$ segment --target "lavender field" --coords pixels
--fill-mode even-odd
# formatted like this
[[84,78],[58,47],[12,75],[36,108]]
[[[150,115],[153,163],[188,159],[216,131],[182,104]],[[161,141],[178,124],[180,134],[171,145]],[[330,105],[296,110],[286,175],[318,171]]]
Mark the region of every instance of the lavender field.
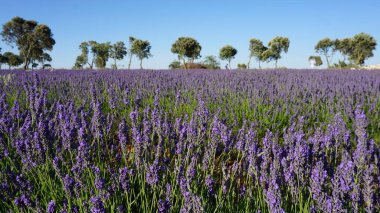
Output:
[[380,71],[348,70],[207,71],[203,70],[149,71],[64,71],[44,72],[0,71],[0,212],[227,212],[380,212],[380,161]]

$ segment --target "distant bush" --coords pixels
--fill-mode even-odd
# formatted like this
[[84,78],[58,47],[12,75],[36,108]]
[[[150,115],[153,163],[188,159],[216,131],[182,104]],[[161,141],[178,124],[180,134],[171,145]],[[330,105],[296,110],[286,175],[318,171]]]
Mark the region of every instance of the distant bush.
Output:
[[186,63],[186,66],[182,65],[181,64],[181,68],[194,69],[207,69],[207,68],[204,64],[198,63]]
[[237,65],[238,69],[243,70],[247,69],[247,65],[245,64],[239,64]]

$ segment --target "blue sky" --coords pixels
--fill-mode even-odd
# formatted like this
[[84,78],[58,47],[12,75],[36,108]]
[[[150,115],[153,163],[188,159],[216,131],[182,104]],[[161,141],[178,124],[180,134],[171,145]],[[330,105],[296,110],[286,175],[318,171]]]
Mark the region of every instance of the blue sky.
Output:
[[[238,49],[238,53],[231,66],[235,68],[237,63],[246,63],[248,59],[248,43],[250,38],[257,38],[266,43],[276,36],[288,36],[291,42],[289,51],[279,62],[279,66],[298,68],[310,67],[307,58],[311,55],[315,55],[314,46],[321,39],[326,37],[335,38],[350,37],[361,32],[370,33],[380,44],[380,0],[268,0],[264,1],[222,0],[140,0],[136,1],[124,0],[65,0],[61,1],[45,0],[18,0],[1,2],[0,23],[3,24],[15,16],[20,16],[26,19],[32,19],[47,25],[52,29],[56,43],[51,54],[53,58],[52,65],[57,68],[71,68],[79,51],[78,46],[82,41],[93,40],[100,42],[128,41],[128,37],[132,36],[151,41],[153,58],[144,61],[144,68],[157,69],[165,69],[176,56],[170,52],[171,45],[179,36],[188,36],[193,37],[199,41],[202,47],[201,56],[213,55],[217,56],[221,47],[228,43]],[[380,64],[380,51],[376,49],[374,57],[368,60],[366,64]],[[1,52],[13,50],[3,42],[0,41]],[[138,63],[135,59],[131,66],[138,68]],[[264,67],[273,67],[274,63],[264,64]],[[118,63],[127,66],[126,59]],[[258,67],[254,62],[251,66]]]

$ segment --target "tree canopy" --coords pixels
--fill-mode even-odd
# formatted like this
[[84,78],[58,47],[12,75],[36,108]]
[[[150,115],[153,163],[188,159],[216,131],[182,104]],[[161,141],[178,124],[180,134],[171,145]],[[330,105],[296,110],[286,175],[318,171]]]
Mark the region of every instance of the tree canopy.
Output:
[[216,56],[206,56],[203,61],[203,63],[207,68],[208,69],[220,69],[220,63],[217,58]]
[[331,61],[333,56],[337,50],[337,42],[329,38],[325,38],[321,40],[320,40],[315,47],[315,51],[319,54],[325,56],[326,62],[328,67],[330,67]]
[[316,66],[318,67],[322,65],[323,63],[323,62],[320,56],[310,56],[309,59],[309,61],[312,66],[312,67]]
[[373,52],[376,48],[377,44],[376,40],[370,35],[365,33],[359,33],[352,38],[352,45],[351,49],[349,53],[349,59],[355,63],[357,65],[363,65],[367,59],[373,56]]
[[47,26],[43,24],[38,24],[38,22],[33,20],[26,20],[20,17],[14,17],[13,19],[3,25],[1,34],[5,42],[11,45],[16,45],[21,54],[19,54],[23,59],[24,69],[28,69],[30,64],[33,63],[31,58],[37,58],[42,55],[46,51],[51,51],[55,43],[51,29]]
[[6,64],[8,64],[10,70],[13,67],[17,67],[21,65],[23,63],[23,59],[22,57],[11,52],[5,52],[3,55],[4,58],[5,56],[5,60]]
[[287,53],[290,45],[290,42],[288,38],[284,37],[274,37],[268,44],[268,48],[269,46],[270,51],[266,53],[268,58],[268,59],[276,61],[275,62],[275,66],[277,69],[277,65],[279,58],[280,60],[282,56],[280,55],[283,53]]
[[127,54],[127,50],[125,46],[124,42],[120,41],[112,45],[111,44],[110,53],[110,58],[114,59],[114,63],[113,68],[116,69],[117,69],[117,60],[122,60]]
[[231,69],[230,63],[233,58],[234,58],[238,51],[236,50],[238,49],[236,49],[230,45],[227,45],[223,47],[220,50],[219,55],[220,59],[225,60],[227,60],[229,69]]
[[263,42],[258,39],[252,38],[249,43],[250,43],[249,46],[250,55],[249,58],[250,59],[247,67],[249,70],[251,58],[253,57],[257,60],[259,64],[259,68],[261,69],[261,65],[260,62],[263,61],[263,52],[267,50],[268,49],[263,43]]
[[137,57],[140,61],[140,69],[143,69],[142,63],[143,61],[143,59],[151,57],[153,55],[150,53],[151,47],[149,41],[137,39],[135,39],[132,43],[131,50],[130,48],[131,53]]
[[[81,55],[77,56],[76,61],[74,67],[77,68],[84,68],[84,64],[88,64],[90,69],[93,69],[94,63],[97,68],[101,68],[101,69],[105,68],[107,60],[109,59],[111,46],[110,42],[100,43],[99,43],[95,41],[89,41],[87,42],[82,42],[79,46],[80,51],[81,49]],[[90,51],[92,56],[90,60],[89,53],[90,53]]]
[[169,66],[169,69],[180,69],[181,67],[181,62],[177,60],[175,60],[171,62]]
[[200,54],[202,48],[198,41],[193,38],[189,37],[180,37],[173,43],[171,48],[171,52],[178,55],[178,60],[183,60],[183,64],[185,65],[185,69],[187,68],[185,59],[187,58],[191,64],[194,60],[202,56]]

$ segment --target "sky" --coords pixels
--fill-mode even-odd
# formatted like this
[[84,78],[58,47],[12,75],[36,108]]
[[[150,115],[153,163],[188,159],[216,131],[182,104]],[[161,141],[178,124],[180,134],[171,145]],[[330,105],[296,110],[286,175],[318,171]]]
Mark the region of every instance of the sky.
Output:
[[[218,56],[220,48],[228,44],[233,46],[239,51],[235,58],[230,65],[235,68],[237,63],[247,63],[249,54],[249,39],[254,38],[260,39],[266,44],[273,38],[277,36],[284,36],[290,38],[290,47],[288,53],[283,55],[278,65],[292,68],[305,68],[310,67],[308,60],[309,55],[315,55],[314,46],[320,40],[326,37],[334,39],[339,38],[351,37],[358,33],[363,32],[370,34],[380,43],[380,0],[374,0],[245,0],[138,0],[134,1],[128,0],[26,0],[8,1],[2,0],[0,14],[0,24],[4,24],[15,16],[19,16],[29,20],[35,20],[50,27],[53,33],[56,44],[51,54],[53,60],[51,64],[55,68],[71,68],[80,52],[78,45],[83,41],[94,40],[98,42],[112,42],[123,41],[127,44],[129,35],[151,42],[153,57],[143,62],[144,69],[167,69],[169,64],[178,57],[170,51],[171,46],[179,36],[188,36],[197,39],[202,47],[201,56],[211,55]],[[372,58],[367,60],[366,64],[380,64],[380,49],[379,45]],[[19,52],[16,48],[12,48],[0,40],[1,52],[10,51]],[[118,62],[119,67],[127,67],[127,59]],[[132,68],[138,68],[140,63],[135,59],[132,63]],[[273,67],[274,63],[263,64],[263,67]],[[253,61],[250,67],[257,68],[257,63]],[[340,58],[337,54],[334,58],[335,63]],[[107,64],[109,68],[112,62],[110,59]],[[221,62],[222,68],[227,63]]]

